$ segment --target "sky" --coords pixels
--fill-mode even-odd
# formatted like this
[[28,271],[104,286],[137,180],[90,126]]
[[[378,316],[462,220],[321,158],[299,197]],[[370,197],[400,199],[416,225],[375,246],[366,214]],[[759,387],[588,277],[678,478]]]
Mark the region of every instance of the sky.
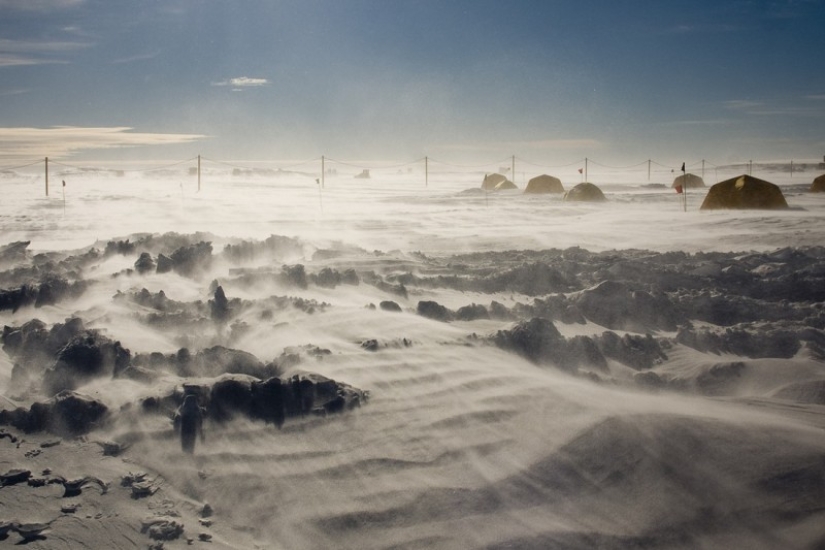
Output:
[[221,160],[308,159],[323,156],[339,159],[410,161],[426,156],[447,162],[494,162],[512,155],[538,162],[572,162],[585,157],[613,162],[698,160],[720,163],[746,160],[823,159],[825,142],[825,0],[625,0],[221,0],[144,0],[136,3],[105,0],[0,0],[0,164],[45,156],[69,160],[112,159],[183,159],[199,154]]

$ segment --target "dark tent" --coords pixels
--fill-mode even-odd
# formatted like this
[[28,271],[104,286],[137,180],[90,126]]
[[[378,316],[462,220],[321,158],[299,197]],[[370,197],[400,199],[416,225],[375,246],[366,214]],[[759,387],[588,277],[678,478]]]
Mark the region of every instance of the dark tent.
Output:
[[586,201],[590,202],[605,201],[606,198],[601,190],[594,184],[587,182],[583,182],[570,189],[564,196],[564,201]]
[[677,189],[681,188],[682,189],[705,188],[705,181],[699,176],[689,173],[678,176],[678,177],[673,180],[672,188]]
[[748,175],[742,175],[716,184],[711,187],[700,208],[701,210],[712,209],[770,209],[787,208],[788,205],[781,190],[777,185]]
[[526,188],[524,192],[527,193],[543,194],[548,193],[564,193],[564,188],[560,179],[544,174],[530,179],[527,184]]
[[825,192],[825,173],[815,178],[812,183],[810,190],[812,192]]
[[494,191],[499,184],[509,181],[506,177],[502,175],[497,173],[488,174],[484,177],[481,188],[487,191]]
[[496,191],[519,189],[514,183],[509,180],[505,180],[497,184],[494,189]]

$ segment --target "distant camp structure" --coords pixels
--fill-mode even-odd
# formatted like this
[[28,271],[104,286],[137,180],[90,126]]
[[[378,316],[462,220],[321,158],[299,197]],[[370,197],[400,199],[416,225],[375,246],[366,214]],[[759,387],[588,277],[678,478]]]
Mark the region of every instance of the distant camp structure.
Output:
[[509,180],[505,180],[504,182],[501,182],[494,187],[495,191],[518,189],[518,188],[513,182]]
[[370,179],[370,173],[368,169],[363,169],[360,173],[354,176],[354,178],[359,179]]
[[517,189],[516,185],[501,174],[497,173],[488,174],[484,177],[481,188],[486,191],[497,191],[511,189]]
[[528,182],[524,192],[527,193],[539,194],[558,193],[564,193],[564,188],[561,181],[557,178],[546,174],[544,174],[531,178]]
[[825,174],[822,174],[814,179],[811,186],[810,191],[813,192],[825,192]]
[[685,189],[701,188],[705,188],[705,183],[702,177],[696,175],[691,173],[686,173],[675,178],[673,182],[672,186],[678,193]]
[[594,202],[605,201],[606,198],[601,189],[594,184],[588,182],[584,182],[575,186],[564,194],[564,201],[571,201]]
[[711,187],[699,210],[718,209],[775,209],[788,208],[788,205],[780,188],[775,184],[747,175],[742,175],[716,184]]

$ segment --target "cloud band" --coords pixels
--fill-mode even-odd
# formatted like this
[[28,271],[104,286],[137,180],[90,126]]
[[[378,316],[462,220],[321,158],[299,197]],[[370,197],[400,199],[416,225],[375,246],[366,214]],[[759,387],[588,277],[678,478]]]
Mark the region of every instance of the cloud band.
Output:
[[187,143],[206,138],[206,135],[133,132],[130,127],[105,127],[101,128],[77,127],[55,127],[51,128],[0,128],[0,156],[7,157],[25,158],[43,156],[66,156],[81,150],[109,149],[113,148],[139,146],[157,146]]

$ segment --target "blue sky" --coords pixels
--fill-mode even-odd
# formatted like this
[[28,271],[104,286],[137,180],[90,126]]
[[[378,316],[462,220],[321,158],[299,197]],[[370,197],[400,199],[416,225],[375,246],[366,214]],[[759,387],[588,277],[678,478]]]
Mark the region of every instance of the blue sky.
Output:
[[125,2],[106,0],[0,0],[0,159],[48,156],[70,159],[176,159],[201,154],[217,159],[294,159],[313,158],[413,160],[427,155],[442,160],[475,161],[516,156],[543,162],[573,161],[587,156],[608,161],[678,160],[821,159],[825,148],[825,0],[556,1],[552,0],[180,0]]

